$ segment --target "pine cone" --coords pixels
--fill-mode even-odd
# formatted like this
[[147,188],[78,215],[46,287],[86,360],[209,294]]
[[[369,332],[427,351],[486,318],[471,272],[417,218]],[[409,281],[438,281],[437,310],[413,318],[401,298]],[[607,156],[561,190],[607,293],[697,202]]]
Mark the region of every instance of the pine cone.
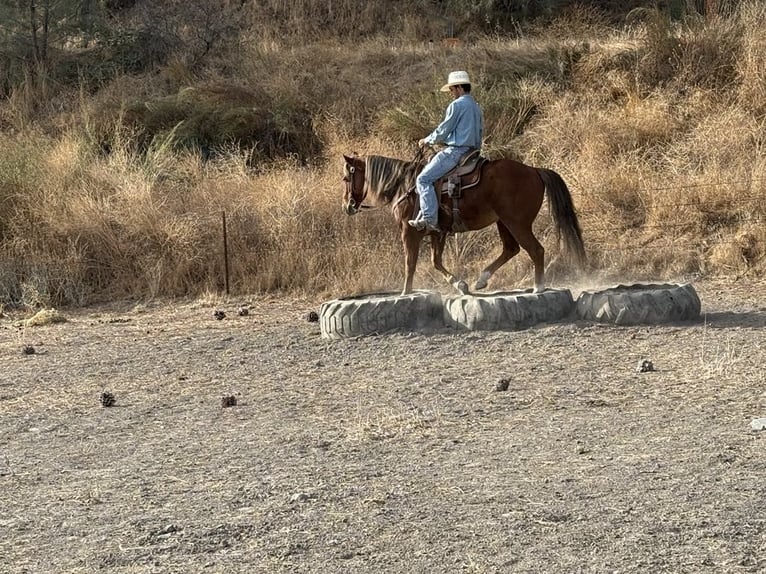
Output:
[[221,310],[217,310],[214,312],[214,316],[217,320],[221,320],[225,318],[225,312]]
[[319,317],[317,313],[314,311],[312,311],[308,313],[307,317],[307,321],[310,322],[317,322],[319,321]]
[[34,347],[30,345],[24,345],[22,348],[22,353],[25,355],[31,355],[35,354],[36,351]]
[[241,316],[247,316],[249,315],[249,311],[246,307],[242,307],[238,309],[238,315]]
[[221,400],[221,404],[223,408],[231,407],[237,405],[237,400],[235,396],[224,396]]
[[111,393],[107,391],[101,392],[100,399],[101,405],[104,407],[109,407],[113,406],[116,402],[115,396]]

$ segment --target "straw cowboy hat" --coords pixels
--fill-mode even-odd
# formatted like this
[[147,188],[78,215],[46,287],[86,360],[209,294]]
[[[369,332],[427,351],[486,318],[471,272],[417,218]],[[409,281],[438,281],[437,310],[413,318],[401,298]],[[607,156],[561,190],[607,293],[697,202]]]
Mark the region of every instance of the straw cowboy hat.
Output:
[[467,71],[454,71],[449,73],[447,84],[441,87],[440,91],[444,92],[448,92],[451,86],[467,84],[471,84]]

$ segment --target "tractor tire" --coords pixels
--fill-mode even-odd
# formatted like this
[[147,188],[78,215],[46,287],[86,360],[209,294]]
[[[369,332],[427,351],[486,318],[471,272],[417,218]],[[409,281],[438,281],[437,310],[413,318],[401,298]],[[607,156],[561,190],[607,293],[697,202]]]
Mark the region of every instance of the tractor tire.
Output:
[[571,314],[574,304],[570,290],[549,289],[536,294],[531,290],[499,292],[483,294],[474,294],[444,298],[444,319],[446,326],[461,330],[482,331],[505,330],[521,330],[542,323],[560,321]]
[[604,290],[592,291],[583,291],[579,296],[576,303],[576,314],[578,318],[590,321],[620,325],[651,325],[695,320],[700,316],[701,306],[699,297],[691,284],[644,284],[618,285]]
[[337,339],[379,334],[397,331],[417,331],[422,329],[443,327],[441,294],[434,292],[419,291],[404,295],[393,293],[373,293],[341,298],[325,302],[320,306],[319,319],[322,338]]

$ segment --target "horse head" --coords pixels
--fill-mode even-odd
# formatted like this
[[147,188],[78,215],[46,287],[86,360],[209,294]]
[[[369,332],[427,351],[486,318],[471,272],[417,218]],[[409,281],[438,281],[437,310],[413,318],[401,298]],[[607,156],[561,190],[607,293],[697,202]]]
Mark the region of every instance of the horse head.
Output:
[[345,164],[343,182],[344,182],[343,209],[347,215],[355,215],[362,207],[362,203],[366,197],[365,178],[365,160],[356,156],[351,157],[344,155]]

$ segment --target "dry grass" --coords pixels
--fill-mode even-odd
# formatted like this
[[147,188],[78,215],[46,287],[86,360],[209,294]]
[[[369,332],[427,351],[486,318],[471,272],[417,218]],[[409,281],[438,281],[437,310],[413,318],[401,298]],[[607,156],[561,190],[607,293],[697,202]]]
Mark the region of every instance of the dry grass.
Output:
[[766,61],[763,57],[766,52],[766,40],[761,32],[766,24],[766,8],[760,3],[753,2],[744,4],[741,9],[741,17],[743,29],[740,54],[736,63],[739,79],[739,88],[740,104],[747,109],[761,116],[766,111]]
[[66,322],[68,318],[56,309],[42,309],[29,318],[23,321],[23,325],[26,327],[35,327]]
[[[226,213],[233,292],[329,293],[399,288],[403,269],[396,230],[384,210],[347,218],[340,213],[341,154],[355,152],[410,158],[415,141],[439,122],[446,100],[435,91],[449,68],[470,69],[487,120],[486,154],[510,156],[560,172],[569,184],[578,208],[593,271],[659,279],[698,274],[761,274],[766,267],[763,244],[766,215],[766,165],[762,154],[766,47],[759,34],[766,22],[764,7],[750,1],[730,15],[675,24],[653,12],[639,13],[624,29],[614,29],[575,10],[547,34],[514,39],[482,36],[453,47],[414,41],[403,35],[376,36],[356,42],[353,50],[340,40],[324,38],[286,45],[277,38],[243,35],[236,82],[226,76],[219,60],[202,79],[174,60],[154,79],[121,78],[91,98],[83,93],[64,106],[55,131],[20,129],[33,110],[22,108],[22,93],[0,107],[5,122],[22,130],[0,137],[0,218],[3,301],[31,306],[83,302],[120,296],[146,297],[214,292],[223,287],[222,214]],[[180,143],[194,140],[207,110],[234,123],[216,122],[229,133],[242,115],[224,113],[232,100],[241,112],[255,92],[264,94],[275,131],[265,132],[272,153],[293,120],[306,113],[314,142],[321,142],[322,153],[306,158],[290,154],[264,162],[269,150],[243,147],[220,132],[209,136],[220,143],[210,158]],[[498,244],[490,231],[450,240],[447,265],[471,276],[495,253]],[[137,100],[124,96],[130,93],[148,104],[143,116],[163,127],[145,147],[135,145],[140,134],[125,125]],[[529,282],[529,262],[523,254],[495,277],[498,284]],[[536,225],[552,261],[558,255],[544,212]],[[422,263],[416,283],[422,287],[442,284]],[[170,121],[184,106],[196,111],[183,126]],[[309,150],[314,143],[285,142],[285,149]],[[557,280],[568,281],[567,270],[557,264],[551,270]],[[48,90],[30,83],[24,90]]]

